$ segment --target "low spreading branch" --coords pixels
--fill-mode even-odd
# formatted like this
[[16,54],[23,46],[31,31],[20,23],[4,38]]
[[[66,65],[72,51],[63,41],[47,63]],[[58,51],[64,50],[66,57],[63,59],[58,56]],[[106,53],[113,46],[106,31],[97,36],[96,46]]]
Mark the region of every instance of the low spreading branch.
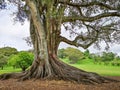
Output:
[[65,16],[62,18],[62,22],[72,22],[78,20],[90,22],[103,18],[108,17],[112,16],[110,17],[116,17],[114,16],[119,17],[120,17],[120,13],[116,12],[109,12],[107,13],[103,13],[92,17],[80,16]]
[[59,3],[64,4],[71,6],[78,7],[87,7],[96,5],[102,7],[106,8],[110,10],[117,10],[117,8],[115,7],[113,7],[109,5],[98,1],[94,1],[86,3],[78,3],[68,2],[61,0],[59,0]]
[[[98,32],[97,31],[96,36],[92,37],[87,36],[89,37],[87,37],[80,35],[76,37],[73,41],[61,36],[61,42],[65,42],[66,43],[77,47],[81,47],[85,49],[87,48],[97,41],[98,36]],[[85,42],[89,40],[91,42],[85,43],[80,44],[79,40],[82,40],[82,42]]]

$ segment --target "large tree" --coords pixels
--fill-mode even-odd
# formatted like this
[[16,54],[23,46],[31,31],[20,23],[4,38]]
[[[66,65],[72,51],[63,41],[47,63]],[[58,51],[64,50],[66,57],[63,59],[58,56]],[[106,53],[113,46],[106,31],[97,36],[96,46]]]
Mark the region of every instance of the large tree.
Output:
[[[120,0],[9,0],[5,3],[6,0],[1,0],[1,9],[5,8],[8,2],[13,3],[13,4],[18,6],[18,12],[16,12],[17,17],[17,21],[18,20],[22,22],[26,17],[28,18],[29,16],[30,24],[30,29],[31,39],[34,47],[35,57],[32,65],[30,69],[23,73],[6,74],[2,75],[1,76],[2,80],[10,77],[19,78],[21,79],[19,80],[24,80],[33,78],[48,79],[60,79],[78,82],[79,83],[103,83],[112,80],[101,76],[95,73],[89,72],[84,71],[68,65],[59,60],[57,56],[57,52],[60,42],[64,42],[71,45],[78,47],[81,47],[85,49],[92,45],[92,44],[96,44],[97,47],[101,41],[104,41],[108,47],[108,43],[112,42],[120,42],[120,10]],[[63,30],[60,26],[64,27],[69,34],[72,38],[73,39],[69,39],[67,38],[62,36],[61,33]]]

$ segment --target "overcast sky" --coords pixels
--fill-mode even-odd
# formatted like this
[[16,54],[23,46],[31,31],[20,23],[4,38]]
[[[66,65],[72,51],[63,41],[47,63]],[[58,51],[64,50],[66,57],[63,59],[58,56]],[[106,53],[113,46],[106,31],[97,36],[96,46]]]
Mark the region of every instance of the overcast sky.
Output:
[[[0,11],[0,47],[8,46],[17,48],[19,51],[22,50],[27,50],[32,48],[33,47],[29,47],[23,38],[27,37],[28,35],[29,37],[29,23],[27,20],[24,25],[22,25],[19,23],[14,24],[13,20],[10,15],[10,13],[7,9],[7,11]],[[120,56],[120,45],[112,45],[110,50],[108,51],[111,51],[115,53],[118,53]],[[93,48],[95,47],[91,46],[89,49],[91,53],[100,52],[104,51],[102,50],[100,51]],[[59,47],[60,48],[64,48],[68,47],[68,45],[64,43],[61,43]],[[83,51],[85,50],[81,48],[80,48],[79,49]]]
[[28,46],[27,45],[25,41],[25,40],[22,39],[26,37],[29,36],[29,22],[26,21],[24,25],[22,25],[19,23],[14,23],[12,18],[10,17],[12,17],[9,12],[8,9],[6,13],[6,11],[1,11],[0,14],[0,47],[9,46],[17,48],[19,50],[27,50],[31,48]]

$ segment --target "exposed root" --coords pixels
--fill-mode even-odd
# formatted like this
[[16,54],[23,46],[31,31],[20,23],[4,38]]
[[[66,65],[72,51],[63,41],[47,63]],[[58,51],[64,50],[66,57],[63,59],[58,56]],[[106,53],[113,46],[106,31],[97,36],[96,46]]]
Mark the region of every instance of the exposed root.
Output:
[[0,80],[4,80],[7,79],[12,78],[16,79],[20,77],[23,73],[6,73],[1,75],[0,76]]
[[85,84],[98,84],[112,82],[120,82],[120,81],[116,80],[115,80],[101,76],[95,73],[89,72],[84,71],[74,67],[68,65],[60,61],[57,61],[59,60],[55,57],[51,57],[52,59],[50,61],[50,66],[45,65],[47,64],[41,63],[33,63],[33,64],[30,69],[26,71],[23,73],[12,73],[0,75],[0,79],[4,80],[5,79],[13,78],[17,78],[21,81],[22,81],[33,78],[36,80],[37,79],[51,79],[64,80],[74,82]]

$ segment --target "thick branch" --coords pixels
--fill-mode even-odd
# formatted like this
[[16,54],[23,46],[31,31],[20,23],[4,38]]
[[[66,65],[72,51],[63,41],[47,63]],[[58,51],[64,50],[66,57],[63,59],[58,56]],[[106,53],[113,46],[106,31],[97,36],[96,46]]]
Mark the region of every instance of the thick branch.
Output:
[[67,38],[61,36],[60,39],[61,37],[61,41],[66,43],[70,45],[72,45],[78,47],[79,46],[84,48],[84,46],[80,44],[78,45],[76,41],[76,39],[72,41],[67,39]]
[[45,31],[43,27],[42,23],[40,19],[40,15],[38,9],[36,5],[36,2],[32,0],[25,0],[30,9],[31,15],[32,21],[33,19],[33,24],[35,28],[35,32],[36,32],[38,38],[37,38],[39,42],[38,44],[41,48],[40,47],[40,52],[38,54],[42,57],[40,58],[44,60],[45,57],[47,59],[45,59],[47,63],[48,61],[47,62],[48,59],[47,50],[48,52],[47,48]]
[[112,16],[110,17],[116,17],[114,16],[119,17],[120,17],[120,13],[116,12],[109,12],[107,13],[103,13],[92,17],[78,16],[64,16],[62,20],[62,22],[72,22],[78,20],[90,22],[103,18],[108,17]]
[[59,3],[64,4],[66,4],[70,6],[79,7],[87,7],[97,5],[111,10],[117,10],[117,8],[111,6],[104,3],[98,1],[94,1],[86,3],[78,3],[68,2],[61,0],[59,0]]
[[[97,41],[98,33],[97,34],[94,38],[86,37],[85,37],[81,35],[82,36],[77,36],[73,41],[69,40],[66,38],[61,36],[60,39],[61,37],[61,41],[66,43],[77,47],[81,47],[85,49],[86,49],[90,46],[95,42]],[[89,39],[90,40],[92,40],[87,44],[82,44],[78,43],[78,39],[79,40],[85,41]]]

